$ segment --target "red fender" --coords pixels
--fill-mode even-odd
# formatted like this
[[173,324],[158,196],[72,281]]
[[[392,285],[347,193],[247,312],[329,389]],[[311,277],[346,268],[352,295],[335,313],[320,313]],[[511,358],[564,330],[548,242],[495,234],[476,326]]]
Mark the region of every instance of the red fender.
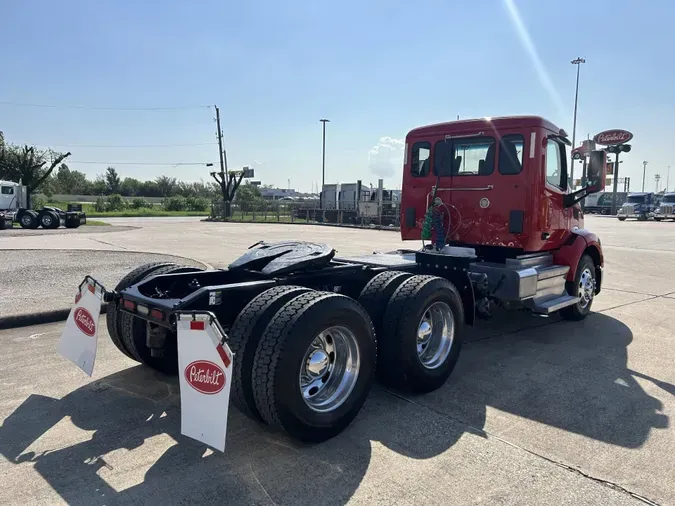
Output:
[[553,253],[553,258],[554,264],[561,265],[568,265],[570,268],[566,278],[569,281],[573,281],[580,258],[585,253],[589,254],[595,263],[596,269],[596,293],[599,293],[602,280],[602,272],[604,265],[604,259],[600,240],[596,234],[585,229],[577,228],[573,228],[570,232],[562,247]]

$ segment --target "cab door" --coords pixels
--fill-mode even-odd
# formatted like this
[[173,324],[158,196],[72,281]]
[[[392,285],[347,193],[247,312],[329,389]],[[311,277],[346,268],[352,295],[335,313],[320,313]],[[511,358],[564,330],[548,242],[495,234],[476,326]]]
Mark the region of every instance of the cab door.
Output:
[[568,180],[564,144],[554,137],[548,137],[546,143],[544,166],[545,175],[544,196],[544,219],[541,225],[545,249],[557,247],[563,239],[568,229],[571,216],[571,209],[564,208],[564,198],[568,189]]

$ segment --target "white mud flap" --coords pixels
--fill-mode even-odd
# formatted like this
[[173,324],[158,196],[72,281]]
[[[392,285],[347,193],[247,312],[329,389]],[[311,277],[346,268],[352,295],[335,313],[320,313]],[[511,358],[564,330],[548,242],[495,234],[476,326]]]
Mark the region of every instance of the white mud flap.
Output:
[[227,422],[232,372],[232,352],[224,341],[225,335],[214,316],[207,312],[200,313],[177,313],[177,329],[181,410],[181,434],[193,438],[223,452],[225,447]]
[[97,337],[102,295],[101,287],[85,281],[75,299],[75,304],[69,315],[58,346],[59,353],[76,365],[89,376],[92,376],[97,350]]

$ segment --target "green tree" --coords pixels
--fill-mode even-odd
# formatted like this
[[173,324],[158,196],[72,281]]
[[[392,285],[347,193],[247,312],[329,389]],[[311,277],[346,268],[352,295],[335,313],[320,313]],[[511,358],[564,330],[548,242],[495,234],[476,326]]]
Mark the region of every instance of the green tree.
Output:
[[237,191],[235,197],[235,201],[240,204],[249,204],[258,202],[262,200],[262,197],[260,191],[256,185],[246,184],[240,186]]
[[134,196],[138,195],[140,190],[142,186],[142,182],[137,179],[128,177],[124,178],[120,186],[120,191],[121,195],[126,196]]
[[27,203],[30,208],[31,194],[38,190],[49,177],[54,169],[72,153],[60,153],[50,150],[39,151],[33,146],[25,145],[21,147],[7,144],[3,142],[0,148],[0,178],[23,183],[27,188]]
[[118,194],[120,190],[121,180],[115,168],[110,166],[106,170],[105,177],[106,189],[108,194]]
[[107,193],[107,186],[105,178],[103,175],[98,175],[95,180],[92,184],[92,195],[103,195]]
[[141,186],[137,194],[138,196],[147,197],[162,197],[161,191],[156,181],[145,181],[141,183]]
[[176,191],[177,187],[177,182],[176,178],[172,178],[167,176],[160,176],[155,179],[158,188],[162,197],[168,197],[174,195]]
[[87,195],[91,190],[91,183],[87,178],[85,174],[76,170],[72,170],[64,163],[62,163],[55,175],[55,193],[67,195]]

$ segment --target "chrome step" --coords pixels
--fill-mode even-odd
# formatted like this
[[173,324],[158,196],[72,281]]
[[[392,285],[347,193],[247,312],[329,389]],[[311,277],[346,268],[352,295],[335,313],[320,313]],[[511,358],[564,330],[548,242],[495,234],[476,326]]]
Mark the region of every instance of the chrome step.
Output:
[[561,265],[550,265],[552,266],[538,267],[534,267],[537,271],[537,277],[539,281],[549,279],[555,277],[565,277],[569,271],[569,266]]
[[573,305],[579,301],[579,297],[565,294],[542,301],[532,301],[530,308],[533,312],[547,315],[556,312],[565,307]]

